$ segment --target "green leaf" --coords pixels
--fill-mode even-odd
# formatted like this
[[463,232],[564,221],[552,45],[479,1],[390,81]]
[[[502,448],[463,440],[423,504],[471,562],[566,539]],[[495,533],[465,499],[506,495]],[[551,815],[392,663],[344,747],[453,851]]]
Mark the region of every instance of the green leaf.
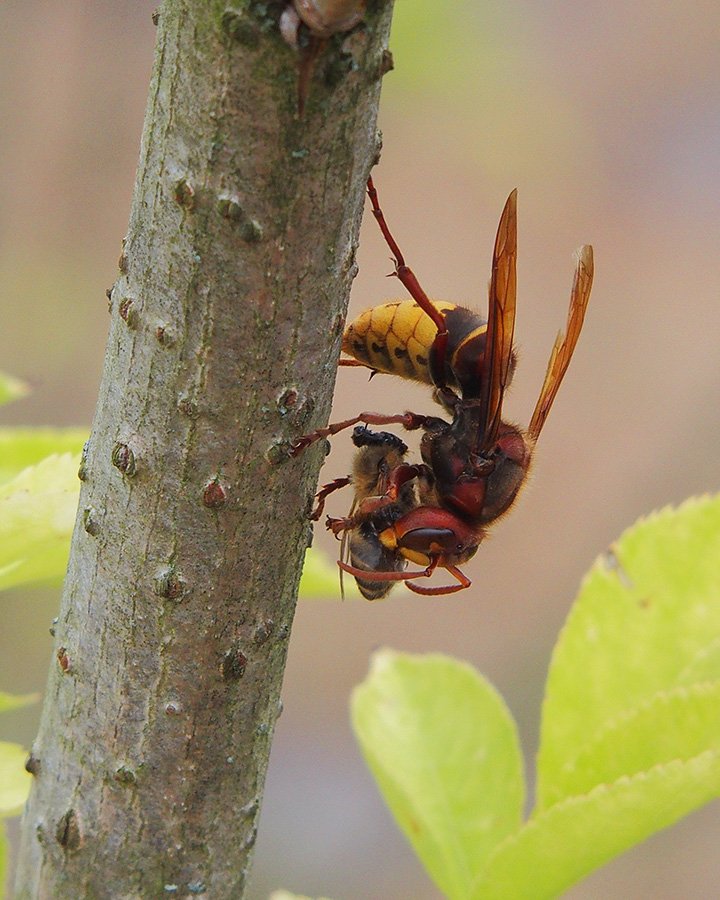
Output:
[[79,457],[68,454],[49,457],[23,471],[12,480],[0,486],[0,590],[24,583],[47,581],[60,584],[66,568],[70,539],[76,514],[79,489],[77,475]]
[[374,655],[369,676],[354,692],[352,703],[352,724],[365,756],[391,811],[435,882],[449,898],[465,898],[496,844],[520,827],[524,793],[522,762],[514,723],[500,696],[472,667],[441,655],[415,656],[384,650]]
[[[311,599],[336,599],[341,596],[340,583],[340,571],[335,562],[331,562],[323,552],[311,547],[305,553],[304,565],[299,587],[299,597],[304,600]],[[354,578],[345,575],[343,586],[345,599],[356,599],[360,597]]]
[[565,800],[530,819],[526,825],[497,849],[471,895],[475,900],[538,900],[553,898],[604,863],[720,794],[720,756],[713,750],[688,760],[670,762],[630,777],[624,777],[611,784],[599,786],[586,795]]
[[27,384],[18,379],[4,373],[0,372],[0,405],[2,405],[25,396],[29,391]]
[[32,465],[53,454],[62,454],[67,452],[79,454],[88,436],[87,429],[69,428],[60,429],[52,428],[0,428],[0,484],[14,477],[25,468]]
[[582,753],[587,760],[586,746],[624,716],[632,715],[655,696],[696,679],[718,678],[720,622],[720,497],[689,500],[677,510],[666,509],[643,520],[624,533],[606,556],[599,558],[581,587],[580,596],[567,621],[553,655],[544,704],[538,765],[538,808],[545,809],[568,795],[565,774]]
[[676,688],[671,691],[659,693],[632,711],[624,713],[596,733],[583,747],[580,753],[561,771],[557,786],[565,797],[588,793],[597,785],[616,781],[624,776],[634,775],[675,760],[689,760],[709,750],[720,754],[720,681]]
[[677,679],[679,684],[691,684],[706,681],[720,680],[720,638],[713,641],[696,653],[686,666],[679,674]]
[[[626,532],[586,579],[554,653],[543,712],[538,805],[530,820],[521,827],[522,781],[514,730],[501,702],[473,671],[442,657],[415,658],[383,653],[353,701],[354,723],[368,761],[392,811],[434,879],[450,898],[539,900],[555,896],[605,862],[720,794],[720,498],[703,498],[654,515]],[[454,676],[459,670],[474,688]],[[483,704],[472,699],[473,691],[483,696]]]
[[19,745],[6,742],[0,742],[0,817],[6,817],[19,814],[27,798],[31,781],[31,775],[25,771],[24,765],[27,758],[27,752]]
[[[338,567],[333,563],[321,552],[311,547],[306,552],[303,570],[299,588],[299,595],[302,599],[319,598],[337,598],[340,594]],[[354,588],[354,580],[351,593],[357,597],[358,593]],[[346,595],[348,592],[348,583],[349,579],[345,580]]]
[[14,710],[31,704],[36,702],[40,699],[38,694],[17,695],[12,695],[4,692],[0,692],[0,713]]

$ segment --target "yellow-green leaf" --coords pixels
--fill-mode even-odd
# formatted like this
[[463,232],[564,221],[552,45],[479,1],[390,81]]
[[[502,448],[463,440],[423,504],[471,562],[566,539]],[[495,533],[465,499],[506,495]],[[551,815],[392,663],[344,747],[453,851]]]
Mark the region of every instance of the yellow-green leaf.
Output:
[[46,458],[36,465],[28,467],[10,481],[0,485],[0,590],[23,583],[40,582],[60,583],[66,570],[70,539],[75,520],[78,498],[78,486],[77,471],[80,457],[66,454]]
[[[338,568],[335,563],[330,561],[322,552],[312,547],[306,551],[303,570],[299,588],[299,596],[303,599],[309,599],[326,598],[337,599],[340,595]],[[355,596],[358,592],[351,589]],[[346,595],[348,585],[346,580]]]
[[496,844],[520,827],[524,795],[523,767],[515,725],[500,696],[471,666],[441,655],[415,656],[384,650],[374,655],[369,677],[354,692],[352,703],[352,724],[365,756],[386,801],[398,823],[437,885],[449,898],[465,898]]
[[585,580],[553,654],[543,709],[538,771],[538,806],[544,809],[566,796],[562,773],[594,738],[619,718],[649,702],[655,695],[689,683],[689,676],[702,680],[715,677],[720,626],[720,497],[690,500],[677,509],[666,509],[636,524],[619,538],[609,554],[599,559]]
[[585,794],[598,785],[612,782],[676,760],[689,760],[709,750],[720,754],[720,681],[677,687],[669,691],[659,693],[633,710],[623,713],[596,732],[560,773],[556,784],[563,797]]
[[471,895],[476,900],[550,900],[606,862],[720,794],[720,756],[713,750],[688,760],[671,762],[607,785],[600,785],[586,795],[569,798],[532,817],[520,831],[499,846]]
[[24,767],[27,756],[27,752],[19,745],[7,742],[0,742],[0,817],[6,817],[19,814],[26,800],[32,777],[26,772]]
[[67,453],[79,454],[88,436],[87,429],[69,428],[0,428],[0,484],[14,477],[27,467],[36,464],[48,456]]

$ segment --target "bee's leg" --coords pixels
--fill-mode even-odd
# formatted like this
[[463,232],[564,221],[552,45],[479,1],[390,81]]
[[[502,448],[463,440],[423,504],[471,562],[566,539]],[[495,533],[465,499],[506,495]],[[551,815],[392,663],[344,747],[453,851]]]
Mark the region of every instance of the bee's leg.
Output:
[[365,412],[347,420],[332,424],[300,437],[293,441],[288,450],[288,454],[293,457],[298,455],[311,444],[319,440],[336,434],[345,429],[361,423],[372,425],[401,424],[406,430],[413,430],[424,427],[425,422],[432,418],[409,412],[403,414],[389,415]]
[[325,501],[328,495],[350,484],[353,479],[349,476],[335,479],[331,482],[322,486],[316,495],[317,503],[309,518],[315,521],[319,520],[324,509]]
[[404,484],[413,479],[433,479],[432,471],[426,464],[413,464],[401,463],[389,472],[384,484],[386,497],[393,501],[397,499],[401,489]]
[[337,539],[344,532],[350,530],[356,526],[356,522],[354,517],[338,517],[336,518],[328,516],[325,524],[327,530],[332,532]]
[[394,275],[398,277],[418,305],[431,319],[437,327],[437,333],[432,346],[431,376],[436,387],[441,390],[447,387],[445,379],[445,367],[447,352],[448,332],[445,318],[424,291],[411,268],[406,265],[401,251],[390,231],[379,203],[372,177],[368,177],[367,188],[374,215],[394,258],[395,266]]

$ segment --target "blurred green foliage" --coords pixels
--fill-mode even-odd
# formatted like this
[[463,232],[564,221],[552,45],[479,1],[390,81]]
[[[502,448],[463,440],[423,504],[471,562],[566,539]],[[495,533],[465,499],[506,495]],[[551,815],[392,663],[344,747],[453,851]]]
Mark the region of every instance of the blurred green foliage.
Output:
[[[78,484],[77,472],[82,445],[86,437],[86,431],[75,429],[49,429],[0,428],[0,590],[23,584],[43,582],[60,583],[66,567],[69,543],[77,506]],[[16,399],[26,392],[22,384],[0,372],[0,405]]]
[[0,373],[0,405],[1,405],[23,396],[27,393],[28,389],[27,385],[20,380],[1,372]]
[[[0,819],[20,814],[30,788],[31,776],[24,768],[27,753],[21,746],[13,742],[0,741]],[[0,713],[12,710],[36,701],[37,697],[33,695],[15,696],[0,692]],[[7,841],[4,825],[0,820],[0,897],[2,893],[6,873]]]
[[[538,51],[543,45],[542,36],[536,33],[532,17],[523,14],[522,9],[508,4],[496,6],[467,2],[443,5],[429,0],[408,0],[395,4],[391,42],[395,68],[384,86],[383,106],[392,116],[417,103],[422,112],[428,137],[447,166],[470,163],[475,174],[505,182],[509,170],[517,183],[533,177],[547,178],[550,173],[577,171],[579,158],[593,159],[592,138],[587,125],[567,97],[562,96],[548,76],[548,63]],[[422,135],[421,121],[415,116],[411,134],[406,135],[406,141]]]
[[0,484],[0,590],[25,584],[46,582],[59,585],[64,575],[68,557],[69,541],[75,519],[78,495],[78,480],[77,476],[80,454],[65,453],[61,455],[54,454],[24,469],[12,479]]
[[[0,819],[19,814],[27,796],[32,775],[25,771],[24,765],[27,758],[27,752],[17,744],[9,742],[0,741]],[[36,696],[16,697],[6,694],[0,694],[0,713],[37,700]]]
[[0,428],[0,486],[16,476],[24,469],[40,462],[47,457],[68,454],[78,455],[87,436],[87,431],[83,429],[69,428],[64,429],[48,428]]

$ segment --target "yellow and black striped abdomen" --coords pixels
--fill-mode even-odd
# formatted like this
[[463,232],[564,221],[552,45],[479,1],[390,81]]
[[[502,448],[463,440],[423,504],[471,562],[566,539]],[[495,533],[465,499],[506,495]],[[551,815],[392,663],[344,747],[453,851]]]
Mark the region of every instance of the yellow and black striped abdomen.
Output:
[[[432,346],[437,332],[435,324],[413,299],[400,301],[392,301],[366,310],[347,326],[343,337],[342,348],[345,353],[371,369],[433,385],[429,367]],[[486,323],[480,313],[445,301],[433,301],[434,305],[445,316],[449,334],[445,378],[450,386],[461,387],[467,376],[476,376],[484,350]]]

